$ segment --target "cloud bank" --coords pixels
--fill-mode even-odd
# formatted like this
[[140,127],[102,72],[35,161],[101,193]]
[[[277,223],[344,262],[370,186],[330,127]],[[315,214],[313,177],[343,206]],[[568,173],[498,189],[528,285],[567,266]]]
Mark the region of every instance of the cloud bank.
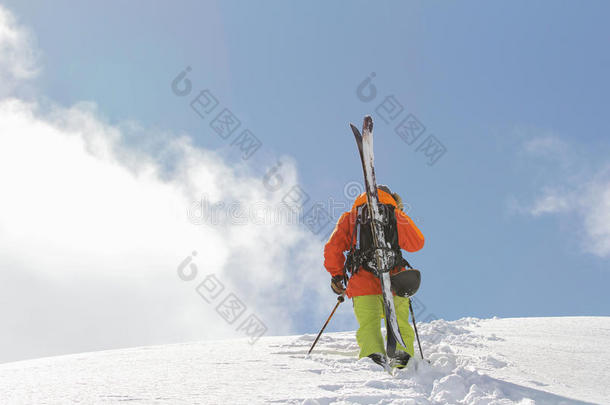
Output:
[[[11,92],[20,82],[33,77],[38,70],[30,34],[17,26],[11,14],[0,6],[0,75],[3,83],[0,95],[0,274],[0,362],[63,353],[209,338],[246,337],[235,330],[245,315],[254,314],[266,324],[269,334],[285,334],[295,330],[293,313],[305,310],[322,319],[328,306],[319,307],[317,296],[328,295],[327,278],[322,268],[321,243],[302,225],[286,223],[248,223],[193,224],[186,215],[190,206],[203,195],[212,202],[231,201],[246,205],[255,201],[270,207],[280,206],[283,193],[266,190],[261,179],[245,166],[232,166],[213,152],[194,147],[188,136],[156,133],[137,128],[147,136],[138,142],[130,138],[130,126],[112,126],[100,119],[94,103],[85,102],[68,107],[18,99]],[[219,302],[206,302],[195,290],[212,273],[225,287],[219,299],[233,292],[247,308],[241,318],[230,325],[217,310]],[[282,175],[287,185],[298,183],[295,165],[285,160]],[[178,266],[186,260],[196,272],[192,281],[184,281],[178,275]]]

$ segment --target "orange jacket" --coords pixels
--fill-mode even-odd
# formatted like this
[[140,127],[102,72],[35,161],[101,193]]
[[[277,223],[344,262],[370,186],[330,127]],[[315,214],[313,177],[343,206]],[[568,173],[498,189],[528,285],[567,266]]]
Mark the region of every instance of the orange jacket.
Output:
[[[342,275],[345,261],[344,252],[350,250],[353,239],[353,233],[357,216],[357,207],[366,203],[366,192],[357,197],[352,207],[351,211],[343,213],[339,219],[335,228],[324,248],[324,266],[332,276]],[[401,249],[412,252],[419,250],[424,246],[424,236],[409,217],[396,207],[395,213],[397,223],[398,239]],[[349,280],[346,292],[348,297],[377,294],[381,294],[380,280],[375,276],[361,267]],[[396,206],[396,202],[390,194],[378,188],[378,195],[380,203]],[[397,268],[392,273],[402,270]]]

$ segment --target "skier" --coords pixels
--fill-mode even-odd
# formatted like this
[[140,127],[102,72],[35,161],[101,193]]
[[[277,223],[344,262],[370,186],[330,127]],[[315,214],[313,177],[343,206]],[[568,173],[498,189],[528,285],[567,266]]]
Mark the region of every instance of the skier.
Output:
[[[359,325],[356,337],[360,349],[359,358],[368,357],[381,366],[387,367],[387,360],[383,338],[381,333],[380,322],[384,315],[384,308],[380,281],[376,274],[374,252],[369,223],[367,224],[366,193],[362,193],[355,200],[351,210],[342,214],[324,249],[324,266],[331,275],[331,288],[338,295],[346,294],[348,298],[352,298],[354,312]],[[380,185],[377,187],[379,201],[386,212],[387,223],[384,225],[389,232],[386,236],[391,245],[394,261],[390,274],[393,280],[402,278],[395,276],[401,272],[406,271],[404,265],[408,264],[401,254],[401,249],[411,252],[419,251],[424,246],[424,236],[414,223],[403,211],[402,198],[396,193],[392,193],[388,186]],[[409,323],[409,297],[395,295],[393,297],[400,333],[406,346],[398,345],[393,363],[396,368],[404,368],[414,352],[413,343],[415,334]],[[345,251],[349,251],[347,258],[343,257]]]

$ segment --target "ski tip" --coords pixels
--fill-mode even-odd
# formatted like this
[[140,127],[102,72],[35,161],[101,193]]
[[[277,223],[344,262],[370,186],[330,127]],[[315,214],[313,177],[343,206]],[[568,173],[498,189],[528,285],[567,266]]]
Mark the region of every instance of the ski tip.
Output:
[[363,128],[366,130],[372,131],[373,129],[373,120],[371,116],[370,115],[366,115],[364,118],[363,124]]
[[361,139],[362,137],[359,130],[354,124],[350,123],[350,126],[353,133],[357,139]]

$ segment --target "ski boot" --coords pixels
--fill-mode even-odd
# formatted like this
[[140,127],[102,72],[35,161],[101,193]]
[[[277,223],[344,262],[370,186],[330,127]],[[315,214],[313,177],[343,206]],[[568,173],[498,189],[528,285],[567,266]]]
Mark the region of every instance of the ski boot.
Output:
[[397,356],[393,358],[391,362],[393,367],[394,367],[398,369],[402,369],[406,367],[411,357],[408,353],[401,351],[400,351],[395,355]]

